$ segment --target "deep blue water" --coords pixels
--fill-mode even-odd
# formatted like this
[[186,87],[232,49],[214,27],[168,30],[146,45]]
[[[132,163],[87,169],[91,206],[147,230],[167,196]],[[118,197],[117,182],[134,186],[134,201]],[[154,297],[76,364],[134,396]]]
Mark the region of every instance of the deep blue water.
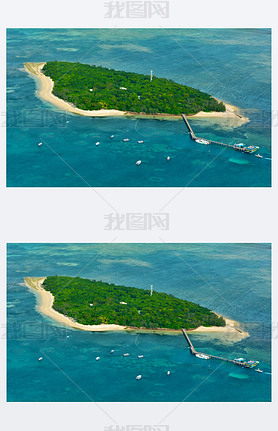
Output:
[[[26,186],[84,187],[92,186],[113,187],[138,186],[145,187],[164,186],[216,187],[221,186],[271,186],[271,139],[270,124],[271,102],[271,34],[269,29],[45,29],[9,29],[7,33],[7,104],[8,108],[7,149],[7,186]],[[191,125],[197,135],[223,142],[242,142],[260,146],[260,153],[266,158],[260,159],[217,146],[198,145],[191,140],[182,120],[175,121],[120,118],[88,118],[67,114],[36,97],[36,83],[23,68],[23,62],[55,61],[76,61],[146,74],[153,70],[155,76],[164,77],[200,89],[224,101],[238,106],[242,114],[250,118],[251,122],[235,128],[229,120],[191,119]],[[143,160],[139,168],[134,163],[139,159]],[[37,144],[42,140],[47,144],[39,148]],[[122,139],[128,137],[132,140],[123,144]],[[171,163],[166,162],[167,155],[171,156]],[[137,140],[145,140],[144,144],[137,144]],[[100,141],[101,145],[96,148],[95,141]],[[115,135],[114,140],[109,139],[111,134]]]
[[[271,250],[269,244],[112,244],[9,244],[8,249],[8,294],[7,397],[8,401],[150,401],[271,401]],[[24,276],[42,276],[54,274],[86,277],[143,288],[153,285],[155,290],[162,291],[199,303],[240,322],[242,328],[250,332],[250,337],[237,343],[227,335],[216,338],[208,334],[190,335],[195,347],[208,353],[230,357],[242,357],[259,360],[262,374],[218,361],[205,361],[192,356],[182,335],[169,335],[122,333],[89,333],[69,328],[65,329],[53,320],[40,314],[36,308],[36,295],[23,284]],[[137,374],[143,375],[140,381],[134,380]],[[171,375],[167,378],[166,371],[171,370]],[[129,351],[130,357],[121,356]],[[114,355],[109,354],[111,349],[115,350]],[[137,358],[142,353],[145,359]],[[97,356],[101,357],[100,361],[94,360]],[[43,361],[37,361],[42,355]]]

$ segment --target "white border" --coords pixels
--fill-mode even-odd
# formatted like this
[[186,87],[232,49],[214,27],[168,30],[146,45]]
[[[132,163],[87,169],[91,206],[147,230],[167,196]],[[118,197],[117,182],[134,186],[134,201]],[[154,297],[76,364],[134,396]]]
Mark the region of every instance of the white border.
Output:
[[[1,74],[1,113],[5,112],[5,27],[89,27],[160,27],[265,27],[273,29],[273,110],[278,110],[277,99],[277,3],[268,0],[258,4],[248,0],[229,3],[218,0],[187,2],[180,0],[170,0],[170,20],[153,19],[149,20],[108,20],[103,18],[104,12],[103,1],[82,1],[69,3],[50,0],[46,3],[15,1],[2,5],[1,20]],[[104,224],[103,215],[111,211],[106,204],[97,197],[91,189],[5,189],[5,128],[0,127],[1,173],[0,181],[1,217],[1,323],[5,321],[6,310],[5,287],[6,257],[5,242],[110,242],[118,233],[101,230]],[[165,242],[273,242],[273,278],[277,281],[277,203],[277,176],[276,172],[277,156],[276,145],[273,145],[273,189],[195,189],[185,189],[169,208],[171,229],[162,233]],[[7,429],[47,430],[62,427],[70,431],[85,428],[100,430],[110,424],[99,410],[88,403],[36,403],[5,403],[5,340],[1,339],[0,405],[2,422]],[[273,387],[273,403],[187,403],[179,407],[169,419],[170,431],[180,431],[195,425],[208,431],[223,428],[228,431],[248,427],[255,431],[271,427],[276,423],[274,415],[277,410],[277,387],[276,382],[277,366],[273,360],[273,373],[275,380]],[[103,189],[102,194],[117,205],[118,212],[148,212],[157,211],[167,198],[171,198],[175,191],[171,189]],[[119,403],[108,403],[108,411],[117,417],[119,424],[136,423],[154,424],[168,408],[168,403]],[[117,242],[159,242],[159,231],[122,231],[118,236]],[[37,203],[44,211],[29,212],[27,203]],[[249,222],[241,225],[235,225],[229,221],[238,219],[239,210],[242,219]],[[278,322],[277,309],[275,305],[272,321]],[[273,143],[277,143],[277,126],[273,131]],[[273,288],[273,304],[277,304],[277,291]],[[64,209],[70,207],[72,212],[65,217]],[[273,353],[277,353],[277,342],[273,341]]]

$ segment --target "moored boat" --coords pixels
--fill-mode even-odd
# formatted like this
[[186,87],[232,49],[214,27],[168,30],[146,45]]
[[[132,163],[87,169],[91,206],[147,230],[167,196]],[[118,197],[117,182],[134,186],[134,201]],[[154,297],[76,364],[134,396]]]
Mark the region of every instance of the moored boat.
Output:
[[208,360],[209,358],[210,360],[210,356],[206,355],[202,353],[199,353],[195,354],[195,357],[202,359]]
[[[248,154],[251,154],[257,151],[259,148],[260,147],[251,145],[247,146],[242,143],[237,143],[239,144],[234,144],[233,147],[236,150],[238,150]],[[260,156],[261,158],[263,157],[261,156]]]
[[253,360],[246,362],[244,364],[245,369],[246,368],[252,368],[256,367],[259,363],[259,361],[251,361]]
[[206,140],[202,139],[195,139],[195,142],[200,143],[198,144],[209,145],[210,143],[210,142]]
[[251,154],[255,152],[260,148],[257,146],[256,146],[251,145],[247,147],[244,149],[244,153],[245,152],[249,154]]

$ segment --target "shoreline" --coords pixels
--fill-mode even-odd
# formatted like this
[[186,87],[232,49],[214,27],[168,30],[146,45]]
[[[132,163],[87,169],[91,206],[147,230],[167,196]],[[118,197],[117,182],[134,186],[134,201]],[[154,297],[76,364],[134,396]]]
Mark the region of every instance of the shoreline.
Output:
[[[53,309],[54,297],[51,292],[45,290],[42,285],[46,277],[25,277],[24,280],[27,287],[38,292],[40,295],[41,302],[39,306],[39,311],[45,315],[52,318],[62,324],[76,329],[94,332],[111,331],[132,331],[144,333],[154,333],[165,334],[180,335],[181,330],[162,328],[155,329],[139,328],[135,328],[113,324],[89,325],[81,324],[72,320],[68,317],[60,313]],[[195,329],[190,329],[185,331],[192,333],[205,333],[205,332],[223,335],[224,334],[230,334],[237,335],[237,338],[245,338],[249,336],[249,334],[239,329],[239,323],[233,320],[222,317],[225,319],[226,325],[225,327],[205,327],[201,326]],[[216,314],[220,317],[216,312]]]
[[[46,76],[42,71],[42,69],[47,62],[36,63],[28,62],[24,64],[25,69],[31,76],[39,79],[41,86],[39,93],[39,97],[53,104],[59,108],[67,111],[71,113],[85,116],[94,117],[117,116],[138,117],[141,119],[159,119],[163,120],[167,119],[169,120],[180,119],[181,115],[167,114],[145,114],[135,113],[113,109],[109,110],[104,109],[91,111],[89,110],[83,110],[75,107],[69,103],[59,98],[52,93],[54,83],[51,78]],[[201,111],[195,114],[188,115],[189,118],[230,118],[237,119],[240,125],[249,121],[249,119],[238,114],[237,115],[238,108],[232,105],[221,102],[225,105],[226,111],[224,112],[205,112]]]

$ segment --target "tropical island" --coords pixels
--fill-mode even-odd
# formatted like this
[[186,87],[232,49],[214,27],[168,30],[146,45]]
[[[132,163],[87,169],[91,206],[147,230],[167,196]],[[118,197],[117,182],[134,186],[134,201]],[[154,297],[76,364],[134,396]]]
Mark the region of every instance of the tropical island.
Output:
[[179,117],[183,113],[187,115],[236,117],[243,122],[247,120],[236,113],[236,107],[224,103],[204,92],[182,84],[177,83],[169,79],[129,72],[122,71],[86,64],[57,61],[50,61],[43,63],[24,63],[25,69],[34,76],[40,79],[41,86],[39,95],[44,99],[67,111],[86,116],[133,115],[163,117]]
[[131,287],[122,286],[100,281],[85,279],[78,277],[57,276],[41,277],[39,278],[25,277],[26,285],[40,293],[40,311],[45,314],[69,326],[88,331],[123,330],[136,330],[177,331],[183,328],[187,330],[216,331],[237,331],[240,335],[247,336],[237,328],[237,323],[218,315],[207,308],[186,300],[175,297],[170,294]]

